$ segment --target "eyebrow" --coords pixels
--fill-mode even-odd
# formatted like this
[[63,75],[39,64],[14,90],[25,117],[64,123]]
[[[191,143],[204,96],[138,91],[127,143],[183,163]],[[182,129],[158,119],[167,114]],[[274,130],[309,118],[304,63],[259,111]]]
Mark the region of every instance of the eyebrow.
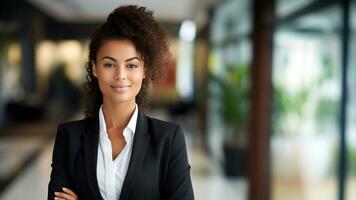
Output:
[[[104,58],[111,60],[115,62],[116,62],[118,61],[114,58],[109,56],[105,56],[100,60],[106,59]],[[126,62],[136,59],[140,61],[143,61],[138,57],[136,56],[125,60],[125,62]]]

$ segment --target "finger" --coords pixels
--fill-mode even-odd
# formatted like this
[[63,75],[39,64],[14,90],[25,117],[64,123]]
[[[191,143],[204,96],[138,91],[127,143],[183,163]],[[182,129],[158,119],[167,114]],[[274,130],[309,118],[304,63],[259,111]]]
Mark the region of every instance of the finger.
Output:
[[60,192],[55,192],[56,197],[60,197],[66,200],[74,200],[74,197],[66,193]]
[[62,188],[64,192],[71,195],[72,196],[77,197],[77,196],[73,191],[68,188],[62,187],[64,188]]
[[53,198],[56,200],[67,200],[59,197],[58,197]]

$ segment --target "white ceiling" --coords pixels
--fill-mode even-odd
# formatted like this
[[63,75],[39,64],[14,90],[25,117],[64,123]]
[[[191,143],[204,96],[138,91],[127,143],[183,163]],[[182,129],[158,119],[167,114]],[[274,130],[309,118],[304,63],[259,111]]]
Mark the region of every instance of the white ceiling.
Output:
[[92,22],[103,21],[110,12],[115,8],[121,5],[134,4],[147,7],[149,9],[154,11],[154,15],[159,21],[178,23],[186,19],[190,19],[199,24],[205,22],[207,14],[207,7],[218,0],[26,0],[33,4],[46,13],[59,20],[69,22]]

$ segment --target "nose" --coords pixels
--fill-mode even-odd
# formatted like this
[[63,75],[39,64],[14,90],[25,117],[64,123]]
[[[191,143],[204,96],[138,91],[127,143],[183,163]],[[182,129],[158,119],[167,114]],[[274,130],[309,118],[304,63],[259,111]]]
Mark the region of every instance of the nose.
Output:
[[124,66],[118,65],[115,70],[114,79],[117,80],[124,80],[126,79],[126,75],[125,68]]

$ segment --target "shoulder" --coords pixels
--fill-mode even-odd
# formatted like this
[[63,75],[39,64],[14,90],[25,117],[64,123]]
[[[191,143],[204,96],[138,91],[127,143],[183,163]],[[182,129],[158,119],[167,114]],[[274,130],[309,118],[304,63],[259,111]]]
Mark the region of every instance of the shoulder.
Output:
[[57,128],[57,133],[55,139],[55,146],[68,146],[71,148],[78,148],[80,145],[82,136],[86,131],[89,128],[90,124],[95,124],[93,120],[95,119],[91,118],[86,118],[81,120],[69,121],[60,123]]
[[71,121],[63,122],[58,125],[58,129],[69,131],[76,131],[84,129],[89,123],[93,121],[93,118],[83,118],[85,119]]
[[150,134],[156,139],[161,140],[167,140],[171,143],[178,138],[184,138],[184,135],[182,129],[180,125],[175,123],[162,120],[147,116],[146,115],[147,118],[149,130]]
[[150,126],[155,129],[159,129],[161,131],[166,131],[171,132],[181,127],[179,125],[175,123],[162,120],[148,116],[145,117],[147,117],[149,126]]
[[58,125],[57,130],[57,135],[61,134],[62,135],[70,138],[74,137],[75,138],[79,138],[82,133],[92,124],[96,124],[95,123],[93,118],[83,118],[85,119],[71,121],[63,122]]

